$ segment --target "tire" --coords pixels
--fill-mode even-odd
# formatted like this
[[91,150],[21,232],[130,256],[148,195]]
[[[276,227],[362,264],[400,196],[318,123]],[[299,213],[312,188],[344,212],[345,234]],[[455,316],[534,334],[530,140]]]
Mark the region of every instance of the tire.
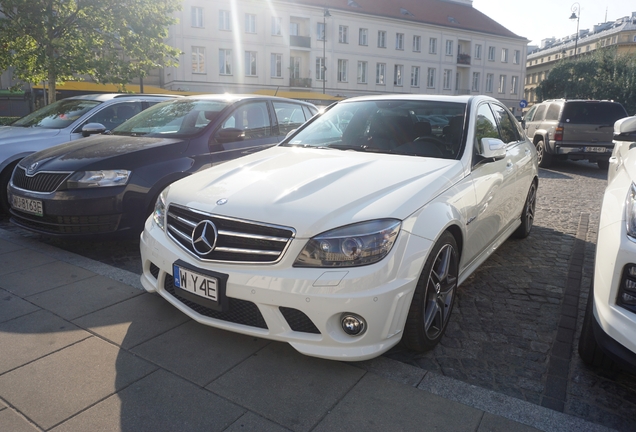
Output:
[[406,347],[412,350],[420,352],[431,350],[439,343],[446,329],[452,310],[455,298],[458,279],[459,256],[455,239],[449,232],[444,232],[432,249],[418,281],[406,321],[403,341]]
[[605,170],[605,171],[609,169],[609,160],[597,160],[597,164],[600,170]]
[[9,203],[8,198],[7,188],[14,169],[18,162],[14,162],[5,168],[0,175],[0,215],[9,215],[10,207]]
[[546,168],[552,165],[552,155],[548,154],[545,144],[543,140],[539,140],[535,145],[536,147],[538,158],[538,163],[539,167]]
[[613,369],[615,366],[614,362],[601,350],[595,338],[593,330],[593,320],[595,320],[593,313],[593,280],[592,282],[587,303],[586,309],[579,340],[578,349],[579,355],[583,361],[585,363],[591,366],[600,367],[606,369]]
[[533,181],[531,185],[522,211],[521,218],[521,224],[513,234],[513,237],[521,239],[528,237],[532,228],[533,224],[536,206],[536,202],[537,184]]

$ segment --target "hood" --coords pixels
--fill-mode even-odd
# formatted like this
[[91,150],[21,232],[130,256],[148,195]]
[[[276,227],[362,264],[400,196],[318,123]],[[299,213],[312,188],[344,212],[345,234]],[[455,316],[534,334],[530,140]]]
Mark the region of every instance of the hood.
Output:
[[55,129],[36,127],[28,127],[7,126],[3,127],[0,127],[0,145],[4,145],[19,142],[31,141],[35,139],[49,139],[55,137],[61,133],[63,129]]
[[[404,219],[458,181],[463,174],[461,161],[407,156],[322,149],[291,148],[279,146],[196,173],[170,186],[168,201],[216,214],[291,227],[297,231],[297,238],[307,238],[333,228],[357,222],[382,218]],[[215,204],[220,198],[228,201],[222,205]]]
[[157,152],[167,152],[174,156],[184,151],[187,146],[187,142],[180,139],[173,139],[102,135],[77,140],[42,150],[23,159],[21,165],[28,166],[37,162],[38,166],[37,171],[73,171],[81,169],[132,169],[148,160],[147,156],[148,152],[153,152],[153,159],[157,160]]

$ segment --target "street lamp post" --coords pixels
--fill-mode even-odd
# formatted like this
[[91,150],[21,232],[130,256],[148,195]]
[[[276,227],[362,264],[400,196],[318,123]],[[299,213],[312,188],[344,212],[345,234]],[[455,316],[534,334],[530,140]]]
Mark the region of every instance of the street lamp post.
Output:
[[322,93],[325,94],[326,78],[326,18],[331,16],[328,9],[325,7],[323,14],[323,52],[322,67],[323,89]]
[[577,26],[575,40],[574,55],[576,58],[577,54],[577,49],[579,36],[579,32],[580,10],[580,4],[576,1],[571,7],[572,14],[571,15],[569,19],[573,20],[574,19],[578,20],[577,21]]

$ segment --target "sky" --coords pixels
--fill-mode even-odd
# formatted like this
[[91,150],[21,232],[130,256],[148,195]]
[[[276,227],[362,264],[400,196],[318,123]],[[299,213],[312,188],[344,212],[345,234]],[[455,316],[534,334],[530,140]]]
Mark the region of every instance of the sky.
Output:
[[[569,20],[574,2],[559,0],[534,0],[528,1],[492,0],[473,0],[473,7],[485,14],[516,34],[525,37],[530,40],[529,45],[539,45],[542,39],[553,37],[558,39],[567,35],[576,33],[576,20]],[[631,16],[631,12],[636,12],[636,2],[628,0],[585,0],[576,2],[580,4],[580,17],[579,28],[592,30],[594,25],[604,22],[607,8],[607,21],[612,21],[625,16]]]

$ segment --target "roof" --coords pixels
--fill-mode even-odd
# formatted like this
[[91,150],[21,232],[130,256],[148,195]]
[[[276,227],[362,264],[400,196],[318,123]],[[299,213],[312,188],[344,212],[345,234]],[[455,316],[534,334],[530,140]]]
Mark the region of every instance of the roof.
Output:
[[526,38],[517,35],[467,3],[460,3],[446,0],[317,0],[285,0],[285,2],[302,6],[313,6],[321,9],[326,8],[331,12],[340,10],[355,13],[372,15],[382,17],[388,17],[418,23],[428,24],[461,30],[467,30],[499,36],[527,40]]

